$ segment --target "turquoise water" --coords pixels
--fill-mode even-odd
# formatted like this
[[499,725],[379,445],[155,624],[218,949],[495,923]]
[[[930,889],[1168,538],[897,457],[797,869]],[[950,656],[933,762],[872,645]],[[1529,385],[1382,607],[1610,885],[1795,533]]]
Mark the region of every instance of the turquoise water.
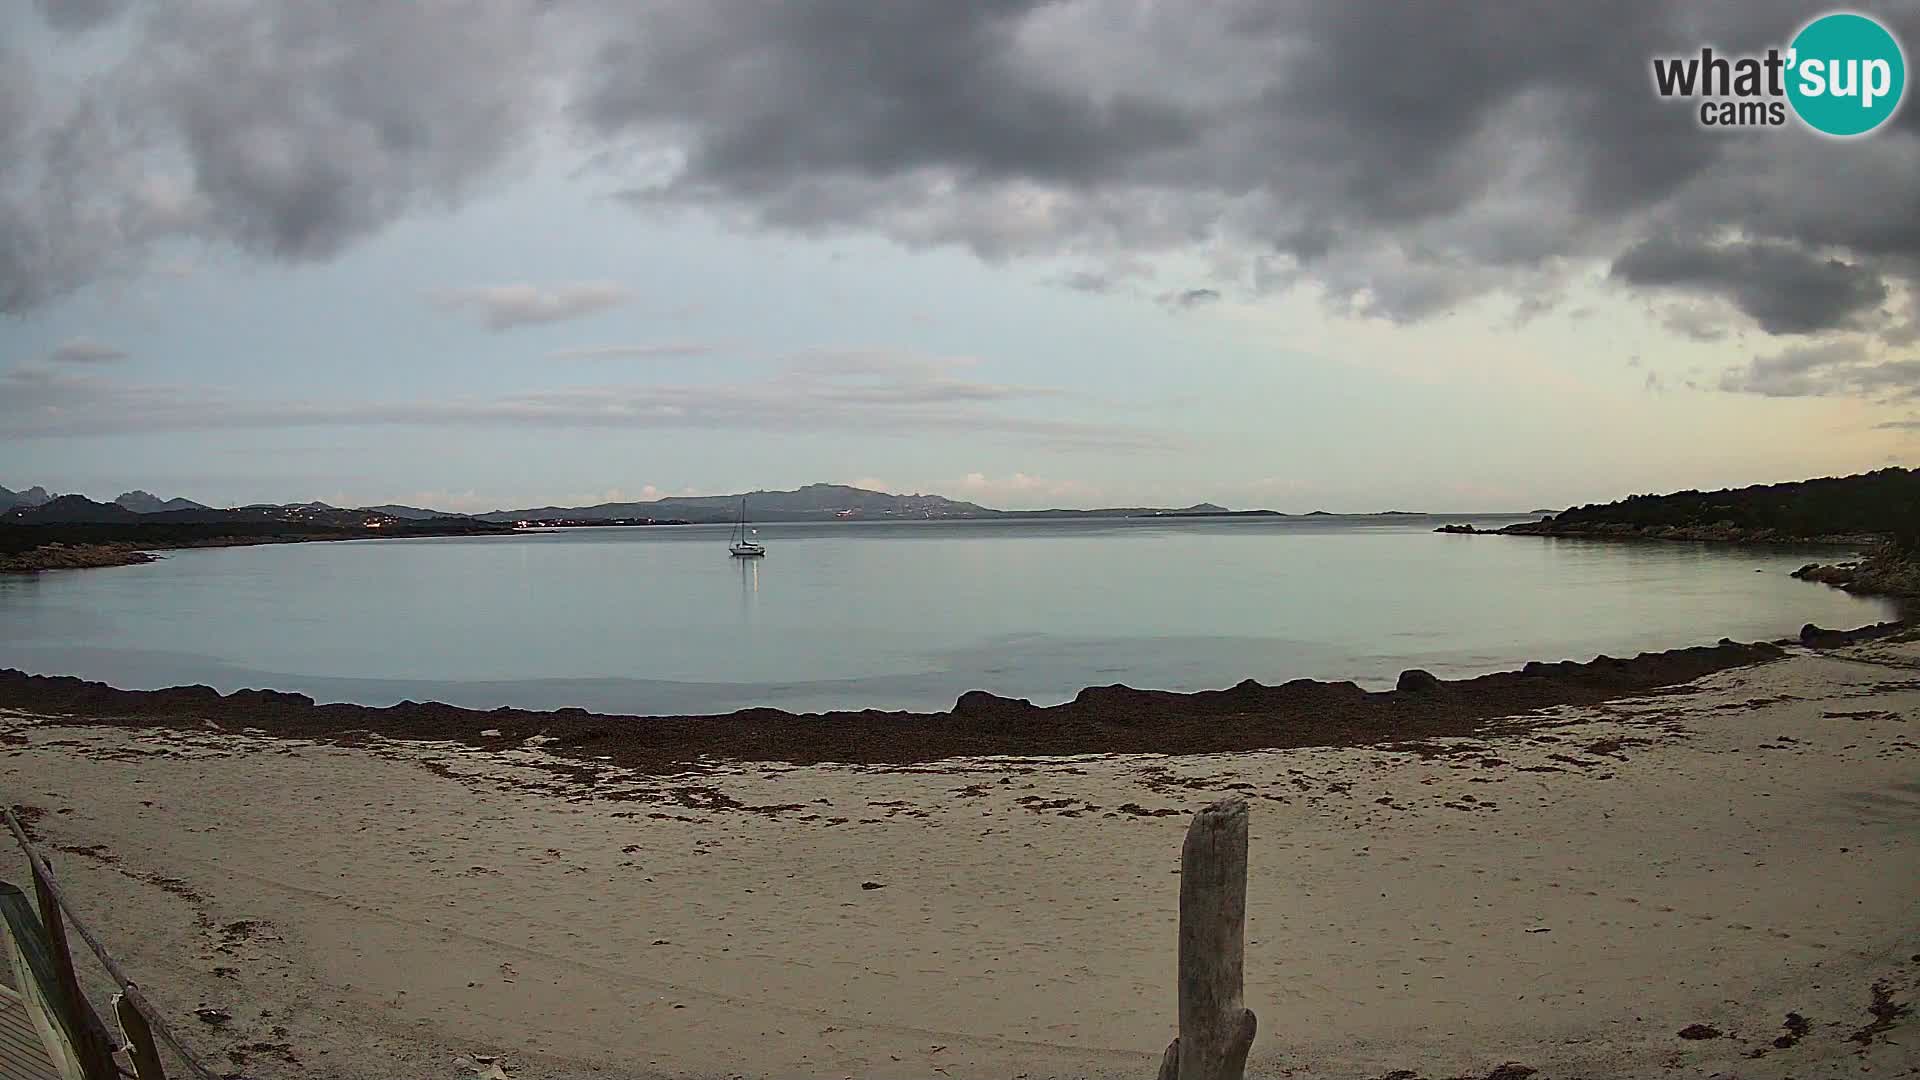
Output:
[[744,563],[726,556],[726,527],[579,530],[500,537],[307,544],[181,551],[145,566],[0,577],[0,665],[146,688],[199,681],[219,688],[266,687],[367,704],[434,699],[472,706],[576,707],[636,713],[709,712],[750,706],[944,708],[969,688],[1057,703],[1087,685],[1116,683],[1181,691],[1310,676],[1383,686],[1414,665],[1448,676],[1508,668],[1532,659],[1578,658],[1792,634],[1805,622],[1848,627],[1893,616],[1890,606],[1788,578],[1794,566],[1837,553],[1433,534],[1435,520],[1324,518],[1305,520],[1126,521],[999,524],[940,522],[762,526],[768,558]]

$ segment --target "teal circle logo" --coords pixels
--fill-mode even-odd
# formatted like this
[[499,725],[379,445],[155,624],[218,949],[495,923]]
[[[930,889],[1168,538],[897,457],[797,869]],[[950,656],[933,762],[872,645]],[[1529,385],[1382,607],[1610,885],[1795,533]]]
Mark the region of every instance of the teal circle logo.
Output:
[[1898,110],[1905,91],[1906,62],[1899,41],[1875,20],[1855,13],[1833,13],[1813,20],[1800,31],[1790,44],[1787,95],[1795,111],[1806,124],[1824,134],[1843,137],[1864,134],[1880,126]]

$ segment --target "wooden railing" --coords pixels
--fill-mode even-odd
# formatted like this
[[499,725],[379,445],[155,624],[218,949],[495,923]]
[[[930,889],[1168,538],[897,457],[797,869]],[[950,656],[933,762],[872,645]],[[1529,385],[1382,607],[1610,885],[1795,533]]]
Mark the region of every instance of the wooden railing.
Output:
[[[0,809],[0,814],[29,861],[38,915],[37,926],[16,925],[26,914],[7,907],[7,920],[17,947],[29,954],[29,977],[40,985],[34,988],[48,1009],[66,1046],[49,1048],[50,1054],[69,1056],[70,1060],[56,1064],[78,1071],[83,1080],[115,1080],[130,1074],[140,1080],[165,1080],[158,1044],[165,1043],[188,1072],[198,1080],[218,1080],[217,1075],[197,1061],[75,910],[56,881],[52,869],[12,812]],[[114,1040],[88,1001],[75,970],[65,931],[70,924],[118,988],[110,1001],[123,1037]],[[131,1065],[131,1074],[115,1058],[123,1052]]]
[[[1157,1080],[1241,1080],[1257,1024],[1253,1013],[1244,1007],[1244,931],[1248,869],[1248,810],[1244,799],[1230,797],[1201,809],[1191,823],[1182,849],[1178,943],[1178,1034],[1163,1055]],[[31,864],[40,916],[49,946],[53,999],[85,1080],[116,1080],[123,1072],[114,1054],[125,1053],[138,1080],[165,1080],[156,1044],[165,1042],[197,1080],[217,1080],[166,1027],[160,1015],[71,907],[54,879],[52,871],[12,813],[0,810]],[[79,987],[63,929],[69,922],[119,988],[112,1002],[124,1039],[110,1039]]]

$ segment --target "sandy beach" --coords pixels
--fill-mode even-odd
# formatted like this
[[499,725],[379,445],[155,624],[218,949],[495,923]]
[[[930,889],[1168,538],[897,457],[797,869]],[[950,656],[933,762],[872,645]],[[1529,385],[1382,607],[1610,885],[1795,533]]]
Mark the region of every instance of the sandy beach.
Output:
[[1174,934],[1179,846],[1189,813],[1225,793],[1252,804],[1246,1000],[1261,1019],[1249,1075],[1301,1077],[1783,1077],[1920,1075],[1920,1039],[1908,1007],[1920,993],[1920,644],[1895,639],[1808,651],[1605,702],[1545,708],[1411,743],[1175,756],[1143,754],[803,765],[717,762],[668,775],[552,753],[538,733],[498,742],[302,739],[218,723],[104,726],[10,708],[0,719],[0,793],[26,817],[91,921],[213,1066],[258,1077],[507,1076],[533,1078],[660,1076],[1151,1076],[1174,1026]]

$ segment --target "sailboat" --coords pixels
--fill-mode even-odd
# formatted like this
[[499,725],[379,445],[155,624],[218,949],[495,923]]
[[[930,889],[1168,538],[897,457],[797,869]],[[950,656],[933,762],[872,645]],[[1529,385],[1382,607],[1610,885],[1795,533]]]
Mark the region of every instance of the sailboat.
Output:
[[766,553],[765,546],[752,538],[756,533],[747,526],[746,501],[743,496],[741,503],[740,519],[730,539],[729,549],[732,557],[743,559],[762,558]]

